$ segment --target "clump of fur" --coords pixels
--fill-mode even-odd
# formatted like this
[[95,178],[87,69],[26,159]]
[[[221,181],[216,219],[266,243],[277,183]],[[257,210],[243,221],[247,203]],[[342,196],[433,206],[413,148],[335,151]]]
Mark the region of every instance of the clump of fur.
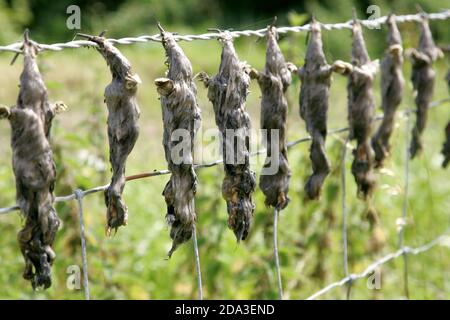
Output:
[[250,170],[249,155],[250,128],[251,124],[249,116],[245,110],[245,103],[250,81],[250,68],[246,63],[239,60],[234,48],[231,35],[225,31],[220,39],[223,48],[219,73],[211,79],[204,73],[200,74],[200,78],[208,89],[208,97],[214,108],[216,123],[222,135],[222,149],[224,162],[225,176],[222,186],[222,194],[227,204],[227,209],[229,216],[228,225],[234,232],[238,241],[245,240],[250,229],[255,206],[252,197],[256,184],[254,172]]
[[55,258],[55,254],[52,248],[60,223],[56,210],[53,206],[54,200],[54,188],[56,177],[56,170],[52,151],[49,143],[51,123],[56,113],[64,109],[61,104],[53,105],[49,103],[47,91],[36,62],[37,48],[28,38],[28,32],[26,32],[23,45],[24,61],[24,68],[20,78],[20,90],[16,105],[10,109],[4,107],[0,108],[0,118],[5,118],[9,120],[12,129],[11,140],[11,145],[13,152],[13,168],[16,181],[16,200],[25,219],[25,225],[18,234],[18,239],[21,251],[25,261],[24,278],[30,281],[34,290],[41,287],[45,289],[51,286],[51,267]]
[[391,14],[387,18],[388,34],[387,38],[388,46],[381,64],[381,85],[382,107],[384,116],[381,124],[374,136],[372,138],[372,144],[375,154],[375,167],[382,167],[384,159],[389,156],[390,148],[389,140],[393,131],[396,111],[401,102],[403,94],[404,82],[402,71],[403,60],[402,51],[402,39],[395,20],[395,15]]
[[[192,67],[190,62],[181,48],[176,42],[172,34],[164,31],[161,27],[162,43],[166,51],[167,61],[169,68],[166,78],[160,78],[155,81],[161,102],[164,126],[164,133],[163,142],[166,159],[172,174],[163,192],[167,206],[167,212],[166,219],[171,228],[170,235],[173,241],[172,247],[169,254],[169,258],[179,245],[189,240],[192,236],[196,219],[194,198],[196,193],[197,179],[193,166],[193,140],[201,121],[201,116],[196,97],[197,89],[193,80]],[[188,143],[187,148],[183,148],[182,159],[181,163],[172,158],[175,149],[180,147],[182,143]],[[188,135],[188,141],[173,141],[172,135],[181,130]]]
[[423,147],[421,137],[426,126],[428,109],[432,98],[435,80],[435,72],[432,67],[433,62],[443,53],[435,46],[427,18],[423,16],[420,23],[421,31],[418,49],[412,49],[410,52],[410,56],[412,64],[412,72],[411,79],[416,96],[415,101],[417,107],[416,112],[416,122],[412,132],[412,139],[410,149],[410,157],[413,158],[421,151]]
[[[295,66],[286,62],[280,49],[277,42],[277,32],[275,26],[269,26],[267,30],[267,39],[266,62],[264,70],[262,72],[252,69],[250,76],[256,79],[260,87],[262,93],[261,110],[261,129],[267,131],[265,144],[267,149],[267,157],[260,178],[259,184],[261,189],[265,196],[265,205],[275,207],[280,210],[285,208],[289,201],[288,192],[291,173],[289,166],[287,155],[286,138],[286,126],[288,106],[285,93],[291,82],[291,72],[295,70]],[[275,166],[271,161],[276,161],[277,171],[274,175],[265,171],[268,167]],[[274,130],[278,130],[278,141],[272,141]],[[278,155],[272,155],[272,149],[278,150]],[[272,142],[277,143],[277,146],[272,146]]]
[[378,60],[371,61],[367,52],[360,23],[354,18],[352,31],[353,35],[352,52],[352,70],[349,74],[348,79],[348,113],[350,129],[350,139],[357,141],[357,147],[353,151],[354,158],[351,169],[358,188],[357,192],[358,196],[365,199],[372,194],[375,184],[375,179],[373,171],[374,163],[374,152],[370,141],[370,137],[373,125],[374,112],[375,104],[373,92],[373,82],[379,67]]
[[133,149],[139,134],[139,126],[138,121],[140,113],[136,98],[137,86],[141,81],[138,75],[133,75],[131,71],[131,66],[126,57],[103,36],[93,36],[81,35],[96,43],[98,52],[103,56],[109,66],[112,77],[112,81],[105,89],[104,96],[108,111],[108,136],[110,152],[110,160],[112,167],[112,177],[111,182],[105,193],[105,202],[107,209],[107,234],[108,236],[113,228],[117,231],[119,227],[127,224],[128,216],[128,209],[122,197],[122,195],[125,185],[125,171],[127,158]]

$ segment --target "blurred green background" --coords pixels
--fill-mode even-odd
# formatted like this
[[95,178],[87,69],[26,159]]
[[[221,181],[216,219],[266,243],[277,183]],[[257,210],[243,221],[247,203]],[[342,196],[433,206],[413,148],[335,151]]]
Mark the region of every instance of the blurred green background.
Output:
[[[24,28],[29,27],[33,39],[45,43],[70,41],[77,31],[66,29],[66,6],[77,3],[81,9],[81,32],[96,34],[108,29],[107,37],[133,36],[157,33],[156,21],[161,21],[167,30],[184,33],[203,33],[209,27],[241,29],[264,28],[276,14],[280,25],[306,24],[313,13],[322,23],[342,22],[351,18],[352,6],[356,7],[360,18],[367,18],[366,7],[371,4],[379,5],[382,16],[392,11],[398,14],[415,13],[415,3],[420,3],[425,11],[434,12],[450,7],[450,3],[439,0],[425,1],[308,1],[234,1],[169,0],[88,1],[0,0],[0,45],[19,41]],[[91,295],[93,299],[194,299],[197,295],[193,249],[191,242],[179,248],[170,260],[164,260],[171,244],[164,218],[166,209],[162,193],[168,175],[128,183],[123,194],[129,209],[129,224],[111,238],[105,237],[105,209],[101,193],[84,198]],[[56,195],[66,195],[76,188],[84,189],[108,183],[110,177],[106,133],[106,107],[103,102],[103,90],[111,78],[105,62],[94,49],[81,49],[40,53],[38,61],[52,100],[65,102],[70,108],[54,121],[53,145],[58,171]],[[344,276],[342,262],[340,160],[345,134],[328,136],[326,145],[333,170],[326,181],[320,201],[304,202],[303,185],[311,171],[308,151],[309,143],[303,143],[288,152],[293,173],[290,191],[291,202],[279,217],[279,246],[285,297],[291,299],[305,298],[327,284]],[[220,192],[223,175],[221,166],[198,171],[200,185],[196,199],[199,241],[205,297],[211,299],[269,299],[278,297],[272,252],[272,211],[264,207],[264,199],[260,189],[255,192],[256,207],[253,226],[249,239],[237,245],[233,233],[226,227],[226,208]],[[379,229],[372,230],[366,213],[369,205],[357,199],[354,181],[350,173],[351,154],[347,158],[347,198],[350,272],[360,272],[373,260],[397,248],[396,219],[400,217],[404,197],[405,117],[398,117],[392,140],[393,150],[384,170],[378,171],[378,187],[371,204],[378,211],[380,218]],[[424,134],[425,149],[422,155],[412,161],[408,205],[408,223],[405,233],[405,244],[412,246],[419,245],[449,228],[450,208],[450,173],[440,167],[445,124],[450,118],[448,103],[429,111],[429,124]],[[53,270],[53,286],[45,292],[33,292],[29,283],[22,279],[23,261],[16,239],[22,221],[17,213],[0,216],[0,299],[83,299],[82,290],[69,290],[66,286],[68,266],[81,264],[79,229],[76,202],[56,204],[63,223],[55,244],[57,256]],[[153,80],[165,73],[163,48],[157,42],[120,47],[144,82],[137,93],[141,111],[141,135],[127,165],[127,175],[166,168],[163,154],[161,110]],[[409,258],[411,299],[450,299],[450,251],[439,247],[424,254]],[[402,261],[397,260],[382,267],[382,290],[368,290],[365,279],[355,283],[351,298],[372,299],[402,299]],[[15,189],[11,165],[10,130],[8,122],[0,122],[0,207],[14,205]],[[220,45],[216,40],[179,43],[191,60],[195,74],[201,71],[216,74],[220,60]],[[11,67],[12,54],[3,52],[0,56],[0,104],[14,105],[18,92],[17,84],[22,67],[21,58]],[[329,118],[329,129],[347,126],[346,78],[335,76],[331,91]],[[337,59],[350,60],[350,30],[323,31],[324,48],[329,62]],[[289,102],[288,135],[290,141],[307,135],[298,111],[299,80],[295,78],[287,93]],[[260,69],[264,67],[265,41],[252,38],[236,39],[236,48],[241,59]],[[287,59],[301,66],[305,51],[306,33],[282,35],[279,43]],[[380,58],[385,48],[385,31],[364,29],[371,59]],[[450,94],[443,79],[449,67],[448,56],[436,63],[437,77],[434,100],[447,98]],[[204,129],[215,128],[213,111],[203,86],[198,85],[198,98],[202,112]],[[247,105],[255,129],[259,128],[260,88],[253,82]],[[430,23],[437,44],[448,44],[450,40],[449,20]],[[419,32],[416,23],[405,23],[400,26],[405,48],[416,46]],[[410,63],[406,61],[404,71],[407,82],[401,109],[414,107],[410,80]],[[322,298],[345,299],[345,289],[335,289]],[[372,241],[382,230],[386,241],[383,247],[375,248]],[[379,75],[375,86],[376,100],[380,104]],[[252,168],[259,174],[263,158],[259,158]],[[197,162],[215,159],[207,154]]]

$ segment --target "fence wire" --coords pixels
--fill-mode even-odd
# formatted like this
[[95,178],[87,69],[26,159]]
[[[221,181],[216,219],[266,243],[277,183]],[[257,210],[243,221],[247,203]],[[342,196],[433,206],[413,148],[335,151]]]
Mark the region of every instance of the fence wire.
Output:
[[385,264],[402,256],[407,255],[418,255],[428,251],[434,247],[438,245],[448,247],[450,247],[450,230],[447,231],[425,244],[416,248],[412,248],[405,246],[396,251],[385,256],[369,265],[363,272],[356,274],[352,274],[336,282],[330,284],[324,288],[307,298],[307,300],[314,300],[323,295],[336,288],[346,286],[349,282],[354,282],[359,279],[365,278],[372,274],[376,269]]
[[[342,161],[341,166],[341,178],[342,200],[341,198],[342,204],[342,235],[343,257],[343,264],[344,274],[347,278],[349,276],[348,255],[348,237],[347,230],[348,232],[347,223],[347,217],[346,194],[346,162],[347,150],[350,137],[348,135],[344,142],[341,160]],[[351,299],[350,298],[352,282],[347,283],[346,296],[347,300]]]
[[278,242],[278,227],[279,209],[275,207],[274,209],[273,224],[273,246],[275,265],[276,276],[277,280],[278,290],[278,296],[279,300],[283,300],[283,291],[281,275],[281,271],[279,259]]
[[88,270],[87,253],[85,235],[84,219],[83,212],[83,205],[82,203],[83,195],[81,190],[77,189],[74,194],[76,199],[78,203],[79,221],[80,227],[80,234],[82,253],[83,278],[83,284],[84,290],[85,300],[90,300],[90,295],[88,275]]
[[[75,40],[64,43],[44,44],[35,43],[41,50],[58,51],[65,49],[72,48],[70,49],[85,47],[98,47],[96,43],[86,40]],[[424,15],[430,20],[444,20],[450,18],[450,10],[446,10],[438,13],[422,13],[396,16],[396,23],[413,22],[419,22]],[[128,45],[129,44],[151,42],[161,42],[161,34],[145,35],[135,37],[128,37],[117,39],[108,39],[111,43]],[[217,39],[223,36],[223,32],[218,31],[195,35],[179,35],[175,34],[174,36],[177,41],[183,41],[206,40]],[[263,37],[266,35],[267,29],[263,28],[256,30],[224,31],[235,38],[244,36],[248,37],[250,36]],[[325,23],[321,23],[322,28],[326,30],[334,30],[351,29],[353,21],[349,20],[345,22],[329,24]],[[280,27],[276,29],[279,34],[284,34],[290,32],[298,33],[299,32],[306,32],[310,31],[310,25],[307,24],[302,26]],[[375,19],[359,20],[362,25],[368,28],[378,28],[387,21],[387,16],[383,16]],[[4,46],[0,46],[0,52],[10,52],[21,53],[22,41]]]
[[[408,112],[406,115],[405,138],[405,170],[404,193],[404,197],[402,211],[402,215],[401,220],[399,226],[400,227],[398,237],[398,247],[402,248],[404,244],[404,229],[406,225],[407,215],[408,210],[409,184],[409,176],[410,172],[409,168],[410,160],[410,128],[411,116]],[[409,300],[408,272],[408,258],[405,253],[403,256],[403,281],[405,297]]]

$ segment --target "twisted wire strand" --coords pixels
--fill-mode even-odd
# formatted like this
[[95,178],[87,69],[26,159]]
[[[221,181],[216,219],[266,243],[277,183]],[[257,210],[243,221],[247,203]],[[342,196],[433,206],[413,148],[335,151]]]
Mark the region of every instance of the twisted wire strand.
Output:
[[395,252],[388,254],[366,267],[366,268],[363,272],[356,274],[351,274],[336,282],[330,284],[307,298],[307,300],[314,300],[323,295],[336,288],[346,286],[349,282],[353,282],[359,279],[365,278],[372,274],[373,272],[381,266],[404,255],[418,255],[428,251],[434,247],[438,245],[448,247],[450,247],[450,230],[447,231],[435,238],[429,242],[421,246],[414,248],[409,247],[405,246],[401,248]]
[[[398,236],[398,247],[403,247],[404,241],[404,230],[406,223],[408,208],[409,182],[409,176],[410,172],[409,168],[410,160],[410,153],[409,142],[410,136],[409,136],[411,116],[409,113],[406,113],[405,143],[406,147],[405,154],[405,172],[404,191],[404,195],[402,211],[402,215],[399,233]],[[408,271],[408,258],[405,253],[403,256],[403,274],[404,288],[405,298],[409,299]]]
[[86,248],[85,232],[83,212],[83,206],[82,204],[83,194],[81,190],[77,189],[74,193],[76,199],[78,203],[79,221],[80,227],[80,234],[82,253],[83,278],[83,284],[84,290],[85,300],[90,300],[90,295],[88,275],[87,249]]
[[201,269],[200,258],[198,246],[197,236],[197,232],[195,224],[194,223],[193,239],[194,253],[195,257],[196,269],[197,280],[198,286],[198,300],[203,300],[202,276]]
[[[69,48],[95,47],[99,46],[95,43],[87,40],[75,40],[64,43],[41,44],[34,42],[41,50],[58,51]],[[157,42],[161,42],[161,34],[145,35],[134,37],[128,37],[117,39],[107,39],[114,44],[120,44],[127,45],[136,43]],[[185,41],[190,42],[196,40],[210,40],[220,38],[223,34],[220,32],[209,32],[204,34],[192,35],[173,35],[177,41]],[[263,28],[256,30],[226,31],[228,34],[235,38],[247,36],[265,37],[267,29]],[[352,19],[342,23],[321,23],[323,29],[328,30],[334,30],[351,29],[353,23]],[[386,23],[387,16],[383,16],[375,19],[359,20],[362,25],[368,28],[377,28]],[[277,28],[278,34],[284,34],[290,32],[298,33],[299,32],[308,32],[311,26],[307,24],[302,26],[282,27]],[[413,22],[417,22],[421,20],[424,13],[413,14],[396,16],[396,23]],[[8,52],[21,53],[22,42],[18,42],[3,46],[0,46],[0,52]],[[450,18],[450,10],[448,9],[442,12],[425,14],[429,20],[444,20]]]
[[[348,257],[348,237],[347,230],[348,232],[347,221],[347,217],[346,194],[346,160],[348,144],[349,140],[349,135],[344,142],[342,154],[341,173],[342,203],[342,234],[343,256],[343,262],[344,274],[347,278],[349,276]],[[346,296],[347,300],[351,299],[350,298],[352,284],[350,281],[347,285]]]

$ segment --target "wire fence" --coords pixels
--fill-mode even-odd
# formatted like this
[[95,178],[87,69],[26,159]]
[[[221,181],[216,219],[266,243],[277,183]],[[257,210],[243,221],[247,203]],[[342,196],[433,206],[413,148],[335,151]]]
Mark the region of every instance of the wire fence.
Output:
[[[86,40],[73,40],[65,43],[43,44],[35,43],[41,50],[58,51],[65,49],[70,49],[86,47],[98,47],[97,43]],[[414,22],[418,22],[425,16],[430,20],[445,20],[450,18],[450,10],[446,10],[438,13],[422,13],[396,16],[396,23]],[[121,44],[125,45],[138,43],[155,42],[161,42],[161,34],[145,35],[135,37],[128,37],[117,39],[107,39],[114,44]],[[218,31],[216,32],[211,32],[195,35],[181,35],[175,34],[174,38],[178,41],[209,40],[217,39],[223,36],[223,32]],[[256,30],[225,31],[234,38],[251,36],[262,37],[266,36],[267,28]],[[322,28],[326,30],[334,30],[351,29],[354,21],[350,20],[342,23],[335,23],[331,24],[325,23],[321,23]],[[386,23],[387,16],[383,16],[376,19],[358,20],[362,25],[368,28],[377,28]],[[290,32],[306,32],[310,31],[310,25],[306,24],[302,26],[278,27],[276,32],[283,34]],[[20,41],[15,43],[4,46],[0,46],[0,52],[12,52],[21,53],[22,42]]]
[[[404,225],[407,213],[409,174],[409,150],[406,151],[405,176],[405,196],[399,233],[398,250],[383,257],[369,265],[363,272],[356,274],[350,274],[348,263],[348,250],[345,163],[348,144],[348,136],[344,143],[341,161],[342,215],[342,234],[344,278],[325,287],[306,299],[311,300],[315,299],[339,287],[347,287],[346,296],[349,300],[352,284],[357,280],[367,277],[383,265],[402,256],[404,260],[404,282],[405,296],[409,298],[407,259],[407,255],[417,255],[426,252],[439,245],[450,247],[450,229],[426,244],[415,248],[411,248],[404,245]],[[73,200],[77,201],[78,207],[82,253],[84,295],[86,300],[90,300],[87,254],[82,200],[85,196],[105,191],[110,185],[104,185],[85,190],[77,189],[70,195],[56,197],[54,202],[65,202]],[[229,31],[219,31],[196,35],[173,35],[177,41],[209,40],[221,38],[225,32],[235,38],[245,36],[265,37],[267,28],[256,30]],[[40,50],[59,51],[70,48],[93,47],[97,46],[95,42],[84,40],[75,40],[65,43],[45,44],[35,43]],[[419,22],[424,16],[430,20],[444,20],[450,18],[450,9],[439,13],[424,13],[396,16],[396,23],[413,22]],[[274,233],[273,242],[279,298],[282,299],[283,295],[280,265],[279,263],[277,237],[278,210],[274,209]],[[193,240],[198,290],[198,298],[203,300],[202,278],[200,260],[197,239],[197,231],[194,226]],[[129,37],[118,39],[107,39],[114,44],[128,44],[150,42],[161,42],[161,34],[151,36],[147,35],[136,37]],[[126,177],[126,182],[170,174],[170,170],[156,170],[152,172],[143,173]],[[387,15],[376,19],[358,20],[362,25],[368,28],[378,28],[387,21]],[[341,23],[327,24],[321,23],[322,28],[326,30],[352,29],[353,20]],[[277,28],[278,33],[283,34],[289,32],[310,32],[310,24],[301,26],[285,27]],[[0,52],[8,52],[21,53],[22,42],[18,42],[0,47]],[[223,163],[223,158],[211,162],[194,165],[195,170],[213,167]],[[288,149],[311,140],[310,136],[287,142]],[[16,205],[10,207],[0,208],[0,215],[4,215],[21,209]],[[403,112],[407,118],[406,133],[406,143],[409,139],[410,114],[412,110],[408,109]],[[450,98],[431,102],[430,109],[450,101]],[[328,131],[328,134],[335,134],[347,132],[350,128],[346,127]],[[250,154],[254,156],[265,153],[266,149],[260,149]],[[381,120],[383,116],[377,116],[375,120]]]

